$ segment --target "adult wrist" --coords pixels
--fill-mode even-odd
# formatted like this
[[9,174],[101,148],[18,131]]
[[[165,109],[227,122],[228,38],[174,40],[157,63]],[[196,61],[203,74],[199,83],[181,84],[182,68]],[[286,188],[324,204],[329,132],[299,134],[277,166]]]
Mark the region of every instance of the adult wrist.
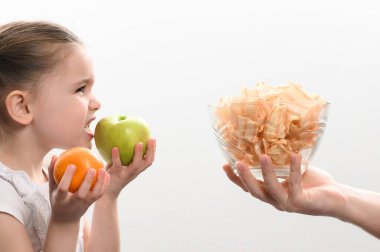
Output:
[[365,191],[357,189],[344,185],[339,185],[345,198],[345,203],[341,209],[337,209],[337,215],[336,217],[345,222],[353,223],[359,225],[362,220],[366,218],[365,213],[362,208],[362,206],[371,201],[372,195],[368,195]]
[[352,217],[353,213],[352,202],[354,196],[353,189],[345,185],[341,184],[337,184],[338,191],[341,192],[342,200],[342,204],[338,204],[336,208],[333,212],[331,216],[339,219],[345,222],[351,222]]

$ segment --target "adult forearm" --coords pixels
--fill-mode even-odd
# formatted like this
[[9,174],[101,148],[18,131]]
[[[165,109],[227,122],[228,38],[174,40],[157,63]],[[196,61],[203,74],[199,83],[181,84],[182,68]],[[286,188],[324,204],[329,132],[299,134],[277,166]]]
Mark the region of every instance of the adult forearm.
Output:
[[88,252],[101,252],[105,251],[112,252],[120,252],[120,238],[118,218],[117,198],[105,196],[104,194],[95,204],[93,214],[91,232],[88,247]]
[[352,223],[362,228],[371,234],[375,236],[380,239],[380,194],[364,190],[352,188],[346,186],[342,186],[343,191],[346,196],[347,200],[345,207],[342,209],[341,214],[337,217],[344,221]]
[[75,252],[76,250],[77,242],[79,233],[80,225],[79,221],[75,222],[66,223],[62,222],[58,222],[51,220],[48,228],[47,235],[44,248],[44,252],[71,252],[69,251]]

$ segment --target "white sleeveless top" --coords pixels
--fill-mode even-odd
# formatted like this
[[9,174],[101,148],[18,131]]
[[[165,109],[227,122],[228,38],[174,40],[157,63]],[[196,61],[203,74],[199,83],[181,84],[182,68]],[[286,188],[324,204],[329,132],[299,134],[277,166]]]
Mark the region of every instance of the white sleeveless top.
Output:
[[[27,232],[33,247],[33,251],[38,252],[43,251],[51,212],[49,196],[49,183],[37,184],[32,181],[25,171],[15,171],[8,168],[0,162],[0,211],[9,214],[13,216],[23,224]],[[80,235],[77,244],[77,252],[84,252],[83,235]],[[83,231],[83,222],[81,218],[81,226],[80,230]]]

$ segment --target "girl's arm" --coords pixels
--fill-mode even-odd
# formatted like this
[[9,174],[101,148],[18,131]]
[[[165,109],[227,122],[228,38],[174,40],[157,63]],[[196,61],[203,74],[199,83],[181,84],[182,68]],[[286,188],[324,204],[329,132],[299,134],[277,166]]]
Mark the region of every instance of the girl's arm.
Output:
[[147,151],[145,156],[143,156],[143,145],[140,143],[136,144],[134,152],[134,157],[132,163],[126,167],[121,164],[118,148],[114,148],[112,152],[112,165],[109,165],[110,181],[105,193],[95,204],[93,214],[91,233],[88,246],[88,252],[101,252],[105,251],[112,252],[116,252],[120,251],[120,238],[117,201],[119,195],[122,189],[153,163],[155,154],[155,140],[151,138],[148,142]]
[[44,251],[64,252],[69,251],[76,251],[77,242],[78,238],[80,224],[79,220],[72,222],[56,222],[55,220],[51,220],[49,223],[47,238],[46,239]]
[[120,251],[120,237],[118,215],[117,198],[113,198],[106,195],[103,195],[95,204],[94,208],[89,242],[87,251],[91,252],[100,251],[107,251],[111,252],[116,251]]
[[27,233],[22,223],[12,216],[6,213],[0,212],[0,251],[5,252],[23,251],[26,252],[33,252],[33,248]]
[[77,242],[79,237],[80,219],[85,213],[90,205],[103,195],[108,184],[110,176],[108,174],[104,169],[99,170],[97,179],[93,189],[91,190],[92,181],[96,173],[94,169],[88,171],[78,191],[74,193],[70,193],[68,190],[73,176],[75,172],[75,166],[70,166],[68,167],[59,185],[56,185],[53,179],[53,169],[56,158],[54,156],[49,167],[49,188],[52,213],[50,220],[46,238],[44,252],[48,252],[52,251],[57,252],[63,252],[76,251]]
[[[33,248],[31,242],[23,224],[11,215],[4,213],[0,213],[0,252],[12,252],[16,251],[33,252]],[[69,222],[71,223],[57,222],[53,220],[50,221],[44,251],[64,252],[71,251],[76,251],[79,228],[79,222]]]

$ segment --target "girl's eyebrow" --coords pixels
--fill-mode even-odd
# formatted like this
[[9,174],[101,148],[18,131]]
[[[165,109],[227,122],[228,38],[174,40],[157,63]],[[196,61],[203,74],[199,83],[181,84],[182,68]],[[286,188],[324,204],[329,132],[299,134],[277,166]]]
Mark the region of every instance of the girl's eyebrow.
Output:
[[94,82],[94,78],[92,77],[88,77],[90,78],[85,78],[79,81],[74,83],[74,85],[77,85],[85,83],[86,84],[92,84]]

